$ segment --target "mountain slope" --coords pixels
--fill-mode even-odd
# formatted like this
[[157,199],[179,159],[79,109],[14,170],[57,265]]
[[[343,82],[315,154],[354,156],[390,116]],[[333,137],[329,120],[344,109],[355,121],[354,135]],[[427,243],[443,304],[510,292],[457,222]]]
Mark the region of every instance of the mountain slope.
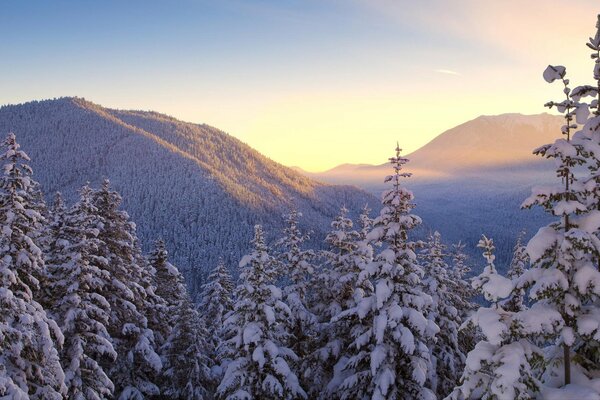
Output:
[[182,122],[168,116],[152,112],[111,110],[78,98],[63,98],[0,107],[0,134],[14,132],[23,149],[30,155],[35,177],[49,196],[57,190],[73,201],[78,189],[88,181],[97,186],[105,176],[123,196],[125,209],[132,215],[145,248],[156,238],[163,237],[176,264],[184,269],[198,267],[205,271],[211,268],[221,256],[232,265],[237,265],[240,256],[247,248],[254,224],[261,223],[270,231],[278,234],[282,227],[281,215],[295,205],[304,215],[304,227],[315,231],[315,242],[319,243],[329,223],[342,204],[357,212],[365,203],[375,204],[375,197],[353,187],[335,186],[316,182],[263,156],[240,141],[210,126]]
[[[538,210],[521,210],[520,205],[535,185],[555,181],[552,163],[532,154],[533,149],[554,141],[559,134],[562,121],[560,117],[547,114],[533,115],[506,114],[497,116],[482,116],[444,132],[426,145],[406,157],[410,159],[406,169],[415,175],[405,182],[415,193],[417,207],[415,211],[431,227],[440,231],[447,241],[454,242],[461,240],[467,242],[472,255],[478,263],[481,257],[475,247],[482,233],[495,238],[499,266],[509,261],[514,241],[521,230],[525,228],[528,237],[533,235],[539,227],[548,222],[549,218]],[[306,175],[326,182],[356,185],[377,194],[384,187],[382,176],[388,174],[386,165],[353,165],[345,164],[323,173]]]
[[[547,169],[547,162],[532,154],[533,149],[543,144],[554,141],[562,121],[560,117],[547,114],[525,115],[515,113],[495,116],[481,116],[444,132],[419,149],[407,155],[410,161],[406,168],[414,174],[412,182],[432,182],[453,179],[461,179],[467,176],[472,177],[490,176],[508,174],[508,180],[525,178]],[[372,189],[381,187],[381,176],[387,174],[387,165],[345,164],[324,172],[305,175],[327,182],[349,184],[353,184]]]

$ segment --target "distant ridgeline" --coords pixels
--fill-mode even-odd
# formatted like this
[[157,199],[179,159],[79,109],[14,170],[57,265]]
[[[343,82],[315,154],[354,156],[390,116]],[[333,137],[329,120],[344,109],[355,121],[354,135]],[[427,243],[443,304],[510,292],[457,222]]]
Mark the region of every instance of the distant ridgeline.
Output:
[[59,190],[69,203],[77,198],[77,190],[88,181],[93,186],[98,186],[104,178],[109,178],[113,187],[122,194],[125,208],[136,222],[143,249],[147,251],[153,240],[163,238],[175,264],[187,274],[202,278],[222,258],[236,272],[240,256],[247,251],[254,224],[261,223],[272,236],[280,233],[283,227],[283,214],[295,208],[303,214],[302,228],[314,231],[312,244],[321,245],[331,221],[344,204],[354,218],[366,203],[377,211],[377,198],[354,187],[319,183],[269,159],[233,137],[213,127],[182,122],[162,114],[151,112],[110,110],[79,98],[62,98],[0,107],[0,134],[15,133],[21,146],[31,156],[35,179],[41,183],[44,192],[50,199]]

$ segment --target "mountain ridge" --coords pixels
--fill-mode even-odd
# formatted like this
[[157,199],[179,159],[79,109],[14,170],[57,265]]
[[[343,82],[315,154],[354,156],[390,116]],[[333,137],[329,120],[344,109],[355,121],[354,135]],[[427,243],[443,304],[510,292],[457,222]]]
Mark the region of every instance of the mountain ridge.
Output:
[[345,204],[356,214],[364,204],[376,205],[375,197],[354,187],[317,182],[271,160],[234,137],[208,125],[183,122],[169,116],[155,112],[118,110],[103,107],[81,98],[66,97],[0,107],[0,134],[15,133],[22,148],[31,156],[34,175],[49,196],[56,191],[62,191],[68,200],[74,200],[78,189],[88,181],[97,186],[105,176],[123,196],[125,208],[136,223],[146,251],[153,240],[163,236],[175,263],[184,269],[201,268],[203,273],[209,269],[222,257],[232,266],[248,248],[254,223],[262,223],[271,235],[278,235],[283,227],[282,215],[294,207],[304,214],[302,226],[315,232],[314,239],[318,244],[341,205]]

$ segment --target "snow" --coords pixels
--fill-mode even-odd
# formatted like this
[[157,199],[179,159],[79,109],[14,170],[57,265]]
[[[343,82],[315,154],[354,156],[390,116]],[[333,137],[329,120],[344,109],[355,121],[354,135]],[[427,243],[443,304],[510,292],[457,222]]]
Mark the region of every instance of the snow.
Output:
[[546,81],[546,82],[551,83],[558,79],[562,79],[564,76],[566,72],[566,70],[564,66],[556,66],[548,65],[548,67],[544,70],[543,77]]
[[546,251],[558,242],[560,236],[559,235],[554,228],[546,226],[539,229],[535,236],[529,241],[526,247],[526,250],[531,260],[534,262],[540,259],[544,255]]

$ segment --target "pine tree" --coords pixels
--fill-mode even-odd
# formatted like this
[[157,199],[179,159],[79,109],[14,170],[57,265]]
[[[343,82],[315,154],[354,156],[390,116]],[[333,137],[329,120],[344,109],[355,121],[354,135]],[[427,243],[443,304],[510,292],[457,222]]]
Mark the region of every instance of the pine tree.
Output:
[[289,214],[284,216],[286,225],[283,231],[284,236],[277,243],[280,249],[277,258],[280,264],[279,268],[287,284],[283,291],[284,301],[291,310],[290,328],[289,328],[291,348],[300,360],[295,366],[295,370],[304,370],[302,363],[309,353],[316,327],[316,317],[309,308],[308,301],[308,294],[309,284],[314,272],[313,261],[315,257],[314,250],[303,250],[304,242],[310,239],[309,235],[301,232],[299,226],[299,218],[303,215],[296,210],[292,210]]
[[325,241],[328,246],[328,250],[321,252],[324,263],[312,283],[313,293],[312,306],[318,321],[316,330],[317,334],[313,341],[313,350],[307,358],[305,365],[305,374],[311,383],[311,397],[328,398],[340,383],[340,374],[335,372],[339,372],[346,360],[342,353],[350,344],[352,338],[347,335],[349,328],[357,317],[349,317],[333,320],[343,311],[356,307],[356,297],[361,298],[373,292],[372,283],[366,278],[359,278],[365,262],[368,257],[372,257],[372,251],[367,255],[361,251],[370,245],[359,246],[362,234],[353,229],[353,221],[347,217],[348,210],[343,206],[338,215],[331,224],[332,229],[326,237]]
[[4,164],[3,173],[0,177],[0,388],[0,395],[26,398],[25,394],[34,399],[46,400],[61,399],[66,390],[64,383],[65,376],[60,364],[56,345],[62,345],[63,337],[56,323],[49,319],[42,307],[34,297],[34,293],[39,293],[39,278],[44,268],[42,253],[36,242],[40,235],[42,218],[36,207],[32,190],[35,185],[32,179],[32,170],[27,164],[29,158],[20,148],[15,136],[11,132],[3,143],[5,151],[0,157]]
[[209,275],[207,283],[203,285],[201,292],[202,296],[202,300],[199,307],[202,323],[207,331],[207,346],[208,356],[211,361],[211,365],[215,366],[218,370],[213,373],[220,379],[221,372],[218,368],[222,360],[218,357],[218,349],[222,342],[225,317],[229,312],[233,310],[233,296],[234,286],[232,277],[227,268],[221,259]]
[[[168,254],[163,240],[157,240],[154,245],[154,249],[148,258],[148,263],[154,283],[154,293],[159,300],[151,308],[152,312],[147,317],[149,320],[149,325],[153,325],[153,330],[157,347],[158,348],[164,344],[166,340],[171,334],[171,330],[175,324],[175,312],[180,306],[183,301],[187,299],[188,295],[181,275],[177,268],[168,261]],[[151,322],[151,318],[156,320]]]
[[49,279],[47,304],[50,308],[50,314],[58,323],[65,337],[65,341],[60,355],[65,371],[69,399],[98,399],[112,397],[114,386],[101,364],[113,363],[117,356],[107,329],[111,310],[109,303],[102,294],[103,288],[109,284],[111,278],[107,269],[107,260],[99,254],[99,249],[103,244],[97,237],[99,228],[103,223],[91,201],[92,189],[88,186],[83,186],[80,199],[68,212],[63,212],[59,196],[54,208],[54,221],[51,229],[52,233],[47,260]]
[[[467,262],[468,258],[464,251],[465,245],[459,242],[453,245],[452,256],[452,265],[449,273],[451,285],[449,291],[455,295],[450,298],[454,306],[457,310],[461,321],[466,321],[479,306],[474,301],[477,292],[465,278],[470,273],[471,269]],[[464,325],[460,328],[458,337],[460,349],[463,354],[467,354],[472,351],[479,339],[477,330],[472,324]]]
[[100,254],[108,261],[107,266],[111,279],[110,285],[105,286],[103,294],[111,306],[111,314],[108,328],[118,355],[117,362],[104,366],[110,371],[109,376],[115,385],[115,396],[121,400],[134,399],[141,399],[159,394],[159,389],[156,384],[162,365],[160,358],[156,351],[153,332],[149,328],[146,316],[153,307],[148,297],[154,295],[147,292],[150,277],[140,252],[135,231],[135,224],[129,221],[129,217],[126,212],[120,210],[121,197],[110,189],[109,183],[106,179],[101,188],[93,193],[93,205],[98,209],[98,215],[104,222],[98,233],[98,238],[103,244],[100,248]]
[[432,299],[432,305],[427,317],[439,327],[440,331],[434,343],[430,345],[430,355],[432,363],[432,367],[429,378],[431,386],[439,397],[443,397],[449,394],[458,382],[464,365],[465,356],[460,345],[459,336],[459,328],[462,324],[462,320],[455,305],[460,301],[454,298],[458,295],[453,291],[454,283],[451,279],[448,266],[445,261],[446,253],[446,247],[442,242],[440,233],[436,231],[430,235],[421,254],[424,273],[423,282],[425,286],[424,290]]
[[431,297],[424,293],[421,280],[423,271],[416,258],[415,243],[409,240],[408,233],[421,222],[420,218],[412,214],[414,195],[401,185],[401,179],[411,175],[401,171],[408,160],[400,156],[400,150],[397,146],[395,157],[389,158],[395,174],[386,178],[386,182],[393,181],[393,187],[383,193],[382,200],[383,208],[374,222],[374,227],[367,238],[374,242],[381,241],[385,247],[363,271],[375,281],[375,292],[363,298],[356,298],[356,307],[342,312],[336,319],[357,316],[357,323],[352,325],[348,333],[352,339],[350,347],[345,350],[347,361],[343,368],[347,375],[335,392],[342,399],[366,398],[377,399],[433,399],[436,395],[424,385],[431,367],[428,345],[439,329],[434,322],[424,317],[432,303]]
[[155,244],[155,248],[149,258],[149,263],[154,271],[154,278],[157,283],[156,294],[159,298],[165,300],[154,311],[162,320],[162,325],[158,330],[162,346],[160,350],[164,366],[161,393],[170,399],[185,399],[198,400],[210,398],[208,388],[212,380],[210,375],[209,360],[207,353],[207,345],[205,339],[207,333],[194,306],[190,299],[181,274],[168,260],[168,253],[162,240],[158,240]]
[[502,303],[502,307],[507,311],[516,312],[524,310],[526,307],[524,303],[525,299],[525,290],[517,285],[517,282],[524,273],[527,268],[529,261],[529,257],[526,251],[526,247],[522,243],[522,239],[525,233],[521,233],[517,239],[517,241],[514,247],[512,260],[508,270],[507,277],[515,283],[515,288],[509,297]]
[[586,162],[583,146],[572,139],[573,132],[577,127],[576,122],[583,122],[580,110],[586,108],[572,97],[565,68],[561,66],[548,66],[544,73],[544,77],[548,82],[561,81],[564,87],[565,99],[560,102],[550,102],[546,104],[550,108],[555,107],[564,114],[565,123],[561,131],[563,138],[557,139],[554,143],[545,145],[535,150],[535,153],[554,160],[557,166],[556,173],[561,180],[561,184],[548,188],[534,188],[531,197],[524,202],[523,207],[539,206],[552,215],[560,216],[560,219],[540,229],[527,245],[527,251],[531,259],[531,267],[518,282],[519,287],[529,291],[529,297],[533,302],[532,308],[537,304],[560,314],[561,318],[550,337],[562,346],[563,350],[562,362],[563,366],[564,385],[568,385],[571,381],[572,348],[592,332],[580,328],[580,321],[589,319],[595,311],[595,307],[589,306],[597,301],[600,291],[600,273],[594,266],[598,265],[600,246],[597,236],[597,226],[589,227],[587,221],[589,215],[586,196],[586,184],[575,177],[575,169]]
[[164,374],[169,381],[163,393],[168,399],[181,400],[202,400],[211,398],[209,387],[212,381],[209,365],[210,361],[207,356],[207,347],[205,339],[207,332],[198,313],[190,299],[186,297],[180,304],[174,315],[175,324],[162,350],[164,354],[165,368]]
[[276,268],[275,261],[269,253],[265,243],[262,228],[256,225],[252,253],[241,260],[240,265],[242,272],[240,276],[241,282],[236,288],[234,310],[226,317],[225,328],[229,338],[222,346],[223,355],[231,360],[228,365],[223,378],[217,390],[217,397],[221,399],[235,400],[246,399],[289,399],[306,398],[306,394],[300,386],[298,378],[291,369],[290,364],[296,361],[297,357],[292,350],[284,346],[290,336],[286,329],[292,313],[282,299],[282,293],[273,283],[276,278]]
[[[524,313],[513,313],[502,308],[499,301],[509,296],[514,288],[511,280],[498,274],[494,262],[494,241],[483,236],[478,245],[484,251],[483,255],[487,263],[482,273],[473,279],[473,286],[491,303],[491,307],[481,307],[466,321],[480,329],[484,337],[467,356],[465,369],[461,379],[461,384],[446,398],[455,400],[474,399],[490,400],[503,399],[525,400],[535,398],[541,386],[533,366],[541,363],[543,356],[540,350],[527,339],[532,327],[531,316]],[[547,328],[556,322],[556,314],[541,314],[544,316],[540,326]],[[534,310],[538,313],[542,310]]]

